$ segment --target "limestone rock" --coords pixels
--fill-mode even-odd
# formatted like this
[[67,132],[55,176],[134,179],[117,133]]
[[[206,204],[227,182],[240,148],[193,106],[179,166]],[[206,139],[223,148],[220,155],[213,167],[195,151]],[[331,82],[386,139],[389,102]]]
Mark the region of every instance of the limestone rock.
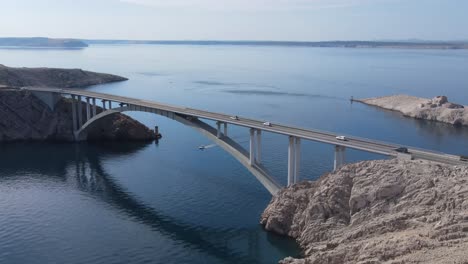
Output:
[[355,100],[356,101],[386,109],[402,112],[403,115],[410,117],[447,123],[459,126],[468,125],[468,108],[462,105],[449,102],[446,96],[438,96],[430,100],[423,98],[416,97],[405,95],[395,95],[383,97]]
[[336,172],[327,174],[313,182],[302,182],[282,190],[273,199],[262,215],[261,222],[267,230],[296,238],[304,253],[304,259],[287,258],[280,262],[289,264],[396,263],[468,263],[468,167],[460,166],[456,167],[423,161],[394,160],[368,161],[346,165]]

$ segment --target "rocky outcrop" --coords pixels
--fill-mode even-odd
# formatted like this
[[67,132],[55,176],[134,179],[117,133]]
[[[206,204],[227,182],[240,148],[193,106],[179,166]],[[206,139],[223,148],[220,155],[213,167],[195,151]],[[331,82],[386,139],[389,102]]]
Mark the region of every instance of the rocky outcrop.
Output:
[[461,105],[448,102],[447,96],[438,96],[432,99],[428,99],[404,95],[392,95],[394,96],[389,96],[374,98],[355,100],[356,101],[390,110],[398,111],[402,113],[406,116],[421,119],[436,121],[452,124],[458,126],[464,126],[468,125],[468,107]]
[[[71,106],[71,102],[67,99],[63,98],[57,103],[53,111],[46,105],[28,91],[15,89],[10,89],[2,88],[0,92],[0,142],[11,141],[36,140],[39,141],[47,140],[52,141],[74,141]],[[95,123],[89,130],[87,140],[150,140],[155,139],[154,132],[139,122],[123,114],[113,114]],[[83,104],[83,116],[86,116],[85,107]],[[98,107],[97,112],[103,111]]]
[[116,75],[92,72],[79,69],[68,69],[46,68],[18,68],[8,67],[0,64],[0,86],[9,87],[39,86],[46,87],[75,88],[85,87],[93,85],[124,81],[128,79]]
[[273,198],[261,217],[261,222],[267,230],[296,238],[300,245],[304,250],[304,259],[287,258],[279,263],[316,264],[375,263],[468,263],[468,167],[456,167],[421,161],[394,160],[368,161],[347,165],[335,172],[327,174],[313,182],[308,181],[297,184],[283,190]]

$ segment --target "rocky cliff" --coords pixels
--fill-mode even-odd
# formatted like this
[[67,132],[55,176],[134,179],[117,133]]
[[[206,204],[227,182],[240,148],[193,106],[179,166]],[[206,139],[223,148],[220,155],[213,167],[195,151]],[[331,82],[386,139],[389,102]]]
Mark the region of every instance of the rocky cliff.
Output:
[[126,78],[110,74],[98,73],[76,69],[41,68],[18,68],[8,67],[0,64],[0,86],[16,87],[33,86],[51,87],[70,88],[77,88],[100,84],[123,81],[127,80]]
[[[39,99],[27,91],[15,89],[0,88],[0,142],[13,141],[30,140],[73,141],[71,102],[64,98],[59,101],[53,111]],[[101,120],[91,127],[88,133],[88,140],[151,140],[155,138],[154,132],[139,122],[123,114],[113,114]],[[85,105],[83,105],[83,116],[86,116],[85,109]],[[97,112],[103,111],[98,107]]]
[[389,96],[374,98],[355,100],[356,101],[390,110],[398,111],[402,113],[406,116],[421,119],[436,121],[447,123],[459,126],[463,125],[468,127],[468,107],[461,105],[449,102],[446,96],[438,96],[432,99],[421,98],[405,95],[392,95],[394,96]]
[[304,251],[304,259],[287,258],[279,263],[323,264],[330,263],[460,263],[468,263],[468,167],[456,167],[421,161],[406,161],[395,160],[368,161],[347,165],[333,173],[326,174],[314,182],[306,181],[287,188],[274,197],[262,216],[261,222],[267,230],[296,238]]

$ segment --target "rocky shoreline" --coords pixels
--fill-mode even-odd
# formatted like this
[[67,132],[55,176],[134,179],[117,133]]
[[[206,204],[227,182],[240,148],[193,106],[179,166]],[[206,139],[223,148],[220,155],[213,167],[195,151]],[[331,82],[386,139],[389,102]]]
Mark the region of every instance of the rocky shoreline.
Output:
[[468,106],[465,106],[449,102],[447,96],[438,96],[432,99],[423,98],[405,95],[394,95],[392,96],[387,96],[375,98],[361,99],[354,99],[353,101],[360,102],[369,105],[376,106],[381,108],[400,112],[405,116],[421,119],[441,122],[451,124],[457,126],[468,126]]
[[324,175],[316,181],[305,181],[284,189],[273,198],[261,217],[261,224],[269,231],[295,238],[303,250],[303,259],[286,258],[279,263],[309,264],[380,263],[468,263],[468,167],[459,167],[421,161],[406,161],[394,159],[390,160],[366,161],[347,165],[335,172]]
[[[13,68],[0,65],[0,142],[25,141],[74,141],[72,118],[72,105],[70,100],[62,98],[58,101],[53,110],[27,90],[21,90],[20,87],[29,86],[54,87],[66,88],[75,87],[85,87],[94,85],[127,80],[126,78],[114,75],[85,71],[78,69],[32,68]],[[157,138],[154,132],[139,122],[123,114],[117,113],[104,118],[89,128],[86,139],[90,141],[95,140],[125,140],[140,141],[153,140]],[[83,102],[83,116],[86,116],[85,104]],[[97,113],[102,112],[102,108],[97,107]]]

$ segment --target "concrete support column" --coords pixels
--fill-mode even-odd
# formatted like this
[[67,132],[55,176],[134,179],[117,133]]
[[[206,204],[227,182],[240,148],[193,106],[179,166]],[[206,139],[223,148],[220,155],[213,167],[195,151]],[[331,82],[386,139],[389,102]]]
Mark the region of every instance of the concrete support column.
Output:
[[97,113],[96,109],[97,111],[96,104],[96,98],[92,98],[92,102],[93,106],[92,111],[92,115],[93,117],[96,116],[96,111]]
[[255,129],[251,128],[250,131],[250,152],[249,154],[250,158],[249,162],[251,166],[252,165],[255,163],[255,139],[254,135]]
[[291,186],[293,183],[294,185],[295,166],[295,138],[292,136],[289,137],[288,157],[288,186]]
[[340,146],[335,146],[334,159],[334,170],[337,170],[339,168],[340,164]]
[[71,95],[72,103],[72,116],[73,128],[73,132],[77,131],[77,122],[76,109],[76,105],[75,96],[73,95]]
[[341,146],[335,146],[335,151],[334,166],[334,170],[336,170],[343,166],[343,165],[345,162],[345,147]]
[[301,148],[301,139],[299,138],[295,138],[295,158],[294,156],[295,161],[294,178],[294,184],[298,182],[299,181],[300,167]]
[[257,140],[256,144],[257,142],[256,155],[256,161],[259,165],[261,162],[261,130],[257,130]]
[[221,122],[217,121],[219,122],[216,122],[217,128],[217,138],[221,138]]
[[106,103],[105,105],[106,101],[106,100],[103,99],[102,102],[103,108],[102,106],[103,110],[104,112],[106,109]]
[[108,109],[112,109],[112,105],[110,104],[113,102],[109,101],[108,100],[108,105],[109,105]]
[[80,129],[83,124],[83,120],[82,105],[82,101],[81,96],[76,97],[78,98],[78,125]]
[[228,137],[226,136],[228,136],[227,129],[227,123],[224,123],[224,136]]
[[90,104],[90,99],[88,96],[86,99],[86,121],[90,120],[91,116],[90,118],[91,113]]
[[342,146],[341,157],[341,166],[344,166],[346,163],[345,155],[346,153],[346,147]]

